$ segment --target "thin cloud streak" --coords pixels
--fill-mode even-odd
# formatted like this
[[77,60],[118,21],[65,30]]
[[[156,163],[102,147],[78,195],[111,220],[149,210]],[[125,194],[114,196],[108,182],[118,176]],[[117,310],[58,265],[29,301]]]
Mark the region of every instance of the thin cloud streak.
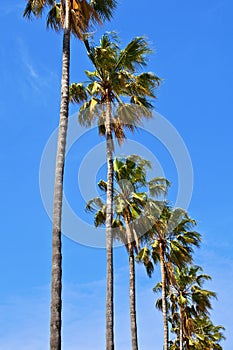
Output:
[[36,60],[29,51],[24,41],[19,37],[17,40],[17,48],[19,60],[19,66],[22,72],[24,77],[25,77],[23,81],[18,81],[18,86],[25,100],[27,100],[29,95],[33,92],[39,95],[41,101],[46,105],[48,95],[45,91],[49,90],[51,94],[51,86],[55,86],[59,84],[59,79],[56,73],[48,69],[45,65],[41,64],[35,64]]

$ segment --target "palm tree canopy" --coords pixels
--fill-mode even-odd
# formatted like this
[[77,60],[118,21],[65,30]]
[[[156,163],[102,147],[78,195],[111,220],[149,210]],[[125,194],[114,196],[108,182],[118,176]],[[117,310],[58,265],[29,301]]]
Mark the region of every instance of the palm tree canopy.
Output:
[[187,306],[190,304],[194,304],[196,308],[196,313],[204,313],[206,314],[211,307],[210,298],[212,297],[216,297],[215,293],[201,288],[205,281],[211,280],[211,277],[208,275],[203,273],[203,270],[200,266],[192,265],[190,266],[185,266],[181,268],[177,267],[174,268],[174,279],[171,287],[174,294],[177,298],[179,305],[183,306]]
[[[114,238],[122,241],[126,244],[124,220],[128,217],[134,237],[136,243],[138,243],[140,236],[143,232],[138,230],[140,218],[144,216],[144,211],[147,205],[148,195],[151,191],[150,187],[152,186],[153,191],[156,184],[156,177],[149,181],[147,179],[147,169],[151,167],[151,163],[136,155],[132,155],[125,158],[115,158],[113,163],[114,167],[114,179],[116,185],[114,191],[114,212],[113,227],[118,229],[114,230],[115,235]],[[87,204],[86,210],[95,213],[94,222],[95,226],[97,227],[105,224],[106,216],[106,207],[105,202],[99,197],[91,199]],[[162,194],[166,193],[167,185],[167,179],[158,178],[157,189],[156,193]],[[106,193],[107,185],[106,181],[101,180],[98,184],[100,190]],[[159,207],[159,201],[158,203],[158,209]]]
[[[198,316],[193,318],[191,324],[191,328],[189,332],[188,341],[186,335],[186,342],[184,345],[184,350],[223,350],[221,343],[225,339],[224,332],[225,328],[222,326],[216,326],[212,323],[211,319],[207,316]],[[170,344],[169,350],[179,350],[179,340],[177,336]],[[173,327],[173,331],[176,331],[178,335],[179,329],[174,329]]]
[[[151,265],[152,261],[156,265],[160,260],[160,250],[162,245],[165,262],[166,276],[168,280],[173,280],[173,269],[172,264],[182,267],[185,264],[192,261],[192,257],[193,247],[198,247],[201,239],[201,235],[193,229],[196,223],[183,209],[177,208],[172,208],[169,204],[164,203],[159,217],[155,217],[153,212],[149,211],[146,218],[150,220],[152,227],[148,232],[147,237],[146,247],[142,248],[137,258],[138,261],[144,263],[147,270],[147,264]],[[148,276],[151,276],[150,272]]]
[[97,121],[99,125],[99,131],[101,135],[105,135],[104,114],[104,107],[107,101],[112,103],[112,128],[118,140],[122,140],[125,136],[123,128],[127,128],[133,131],[136,125],[140,124],[143,117],[148,118],[152,117],[152,107],[151,99],[155,99],[155,91],[161,81],[156,75],[150,72],[145,72],[137,74],[138,69],[147,64],[148,56],[151,52],[147,40],[143,37],[136,37],[122,50],[119,45],[119,39],[115,33],[106,33],[101,37],[99,45],[90,44],[87,38],[84,40],[90,60],[93,65],[94,71],[85,71],[88,81],[87,83],[73,83],[70,87],[70,98],[71,102],[81,104],[79,115],[79,120],[80,124],[88,127]]
[[[117,5],[117,1],[113,0],[92,0],[88,1],[84,0],[69,0],[70,4],[70,25],[72,33],[80,39],[83,40],[84,36],[89,31],[92,29],[93,25],[98,24],[102,24],[103,21],[111,19],[113,12]],[[33,16],[38,18],[42,16],[45,10],[48,10],[47,15],[47,26],[57,31],[61,30],[64,26],[65,10],[64,0],[58,2],[54,0],[28,0],[24,12],[24,17],[31,18]]]
[[225,339],[223,332],[226,329],[222,326],[215,326],[212,322],[208,316],[201,316],[197,317],[193,320],[194,330],[192,337],[189,341],[189,344],[190,350],[202,350],[203,348],[208,349],[217,350],[221,350],[223,349],[221,345],[220,344],[221,341]]
[[[211,299],[216,297],[216,293],[202,288],[205,281],[211,280],[210,276],[203,273],[201,266],[191,265],[186,265],[181,268],[177,267],[173,267],[173,274],[166,288],[167,303],[169,316],[168,319],[172,326],[172,332],[177,333],[177,339],[173,344],[172,349],[176,349],[176,341],[178,343],[180,324],[180,318],[182,313],[182,319],[184,339],[191,345],[194,338],[195,341],[197,329],[197,320],[203,320],[208,318],[209,311],[211,308]],[[161,281],[153,288],[154,292],[161,292]],[[161,310],[162,301],[160,297],[156,303],[156,307]],[[179,348],[177,344],[177,349]]]

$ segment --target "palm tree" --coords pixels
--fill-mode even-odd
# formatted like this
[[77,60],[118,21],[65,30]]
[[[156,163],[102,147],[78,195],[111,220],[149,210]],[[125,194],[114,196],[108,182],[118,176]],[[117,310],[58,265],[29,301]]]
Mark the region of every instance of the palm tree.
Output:
[[[118,37],[106,34],[101,37],[99,46],[90,45],[89,41],[85,38],[85,43],[89,57],[93,65],[94,72],[86,71],[89,82],[85,85],[81,83],[77,84],[72,84],[70,88],[70,98],[72,102],[79,103],[83,103],[79,115],[79,121],[81,125],[89,126],[97,120],[100,134],[105,136],[106,140],[107,176],[106,211],[106,239],[107,273],[106,312],[106,350],[113,350],[114,346],[113,323],[113,258],[112,245],[113,241],[112,232],[113,204],[113,153],[114,149],[113,138],[113,131],[120,144],[125,138],[124,127],[133,131],[136,125],[140,123],[143,116],[148,118],[152,116],[151,110],[152,106],[147,98],[155,98],[154,90],[159,83],[159,78],[151,73],[146,73],[136,74],[138,67],[146,65],[147,55],[151,52],[146,41],[143,37],[135,37],[122,51],[118,45]],[[125,103],[128,97],[130,103]]]
[[33,14],[36,18],[42,16],[44,9],[48,7],[47,25],[57,31],[63,29],[62,69],[61,90],[60,115],[55,174],[54,195],[53,225],[52,232],[52,275],[51,298],[50,340],[50,350],[61,350],[61,310],[62,306],[61,299],[62,279],[61,226],[63,188],[63,179],[65,156],[66,138],[68,123],[69,103],[70,59],[70,38],[71,32],[80,39],[82,40],[84,35],[93,23],[99,23],[103,20],[111,18],[112,12],[116,5],[116,0],[93,0],[89,2],[85,0],[63,0],[59,3],[54,0],[28,0],[23,16],[30,18]]
[[[135,265],[134,252],[138,252],[140,238],[140,234],[135,223],[143,214],[144,209],[147,204],[148,194],[144,191],[148,190],[151,194],[151,188],[157,186],[157,193],[166,193],[167,179],[156,178],[148,182],[146,178],[146,167],[150,166],[149,162],[137,156],[130,156],[125,159],[114,159],[114,177],[116,184],[116,188],[114,188],[114,208],[113,210],[114,216],[112,224],[114,238],[124,243],[129,257],[129,277],[130,311],[132,350],[138,350],[137,324],[136,317],[136,305],[135,282]],[[95,225],[97,227],[106,223],[106,207],[100,198],[93,198],[87,205],[88,210],[95,213]],[[107,188],[107,183],[101,179],[99,186],[106,194]]]
[[[167,296],[167,302],[170,306],[169,308],[171,312],[170,320],[173,327],[173,332],[177,333],[177,336],[179,340],[179,350],[185,349],[190,350],[190,339],[195,331],[193,319],[197,317],[202,317],[208,315],[211,308],[211,303],[210,299],[217,296],[214,292],[208,290],[202,289],[204,281],[212,279],[210,276],[202,273],[202,268],[198,266],[186,266],[180,267],[176,266],[173,270],[173,277],[171,283],[167,287],[168,291]],[[161,288],[159,284],[154,288],[155,292]],[[157,306],[162,302],[158,301]]]
[[[147,269],[149,276],[153,270],[152,264],[152,260],[155,266],[159,260],[160,264],[162,282],[160,287],[162,291],[162,307],[164,330],[164,350],[168,350],[169,340],[168,322],[167,311],[166,292],[167,284],[170,284],[173,279],[172,264],[176,266],[182,266],[186,263],[192,261],[192,256],[193,246],[198,246],[200,241],[200,234],[192,230],[196,222],[190,218],[184,210],[176,208],[174,209],[165,204],[159,218],[151,218],[153,225],[152,229],[148,233],[148,244],[151,249],[147,247],[142,248],[138,255],[137,260],[143,262]],[[150,213],[148,213],[148,217],[150,217]]]
[[215,326],[212,322],[208,316],[198,316],[193,319],[193,326],[194,330],[192,336],[192,337],[189,341],[189,346],[186,350],[202,350],[203,348],[209,350],[221,350],[223,349],[221,345],[220,344],[221,341],[225,339],[223,332],[225,330],[223,326]]

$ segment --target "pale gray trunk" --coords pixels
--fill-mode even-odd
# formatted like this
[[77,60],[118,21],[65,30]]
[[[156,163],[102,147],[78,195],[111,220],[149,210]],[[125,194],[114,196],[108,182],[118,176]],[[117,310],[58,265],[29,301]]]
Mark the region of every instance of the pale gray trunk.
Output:
[[125,216],[126,232],[128,241],[129,257],[129,262],[130,284],[130,316],[131,332],[132,350],[138,350],[137,328],[136,313],[136,303],[135,282],[135,262],[134,258],[133,239],[132,234],[129,223],[129,219]]
[[60,117],[58,138],[55,175],[54,194],[53,228],[52,229],[52,270],[51,293],[51,303],[50,326],[50,350],[61,350],[61,318],[62,302],[61,298],[62,286],[62,254],[61,250],[62,246],[61,239],[61,222],[62,208],[63,186],[63,178],[65,155],[66,138],[68,122],[69,98],[69,77],[70,55],[70,45],[69,4],[69,0],[66,0],[66,6],[65,25],[63,37],[62,69],[61,92],[60,113]]
[[113,141],[111,127],[111,104],[108,100],[106,103],[106,144],[107,166],[107,187],[106,210],[106,244],[107,266],[107,274],[106,307],[106,350],[114,350],[114,319],[113,296],[113,250],[112,245],[113,241],[112,232],[113,205],[113,160],[112,156],[113,152]]
[[162,243],[159,244],[160,252],[160,265],[161,269],[162,287],[162,312],[163,316],[164,332],[164,345],[163,349],[166,350],[168,350],[168,340],[169,342],[168,335],[168,328],[167,311],[166,292],[166,277],[165,268],[164,253]]

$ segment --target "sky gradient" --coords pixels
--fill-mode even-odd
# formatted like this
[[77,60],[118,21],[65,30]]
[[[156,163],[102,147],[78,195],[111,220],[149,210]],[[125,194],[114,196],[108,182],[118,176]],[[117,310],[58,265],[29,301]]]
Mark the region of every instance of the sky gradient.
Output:
[[[232,350],[233,338],[232,316],[233,262],[232,248],[233,242],[232,228],[233,218],[232,190],[233,166],[231,154],[233,147],[232,129],[233,55],[232,41],[233,35],[232,13],[233,5],[231,0],[196,1],[192,3],[183,0],[151,1],[121,0],[112,22],[97,30],[96,39],[104,31],[117,30],[124,46],[135,36],[146,35],[155,51],[148,63],[148,69],[164,79],[157,96],[156,111],[169,120],[182,137],[189,151],[194,171],[194,190],[188,213],[198,222],[198,230],[203,236],[202,248],[195,253],[195,262],[201,265],[214,280],[207,286],[218,293],[218,301],[213,302],[213,322],[225,326],[227,339],[223,344],[224,350]],[[0,263],[1,276],[0,303],[0,350],[43,350],[48,348],[51,253],[51,223],[41,201],[39,182],[39,172],[42,153],[51,134],[58,125],[62,36],[46,30],[44,20],[28,21],[22,18],[24,1],[2,0],[0,7],[1,44],[0,48],[1,78],[0,93],[1,143],[1,234]],[[105,250],[82,246],[63,236],[63,349],[102,350],[104,346],[105,320]],[[156,297],[151,290],[160,277],[157,270],[150,280],[141,266],[137,266],[137,299],[140,348],[148,350],[162,350],[162,317],[154,307]],[[116,278],[115,298],[116,349],[128,350],[130,345],[128,306],[128,272],[126,251],[122,247],[116,249],[114,255]],[[68,155],[65,176],[65,193],[75,213],[91,223],[91,219],[83,214],[84,200],[80,198],[77,180],[78,168],[83,158],[94,146],[103,140],[94,135],[75,143]],[[166,149],[155,139],[152,149],[167,178],[173,183],[169,198],[174,202],[177,192],[177,175],[175,165]],[[72,39],[71,82],[84,80],[84,69],[91,69],[83,48],[79,42]],[[135,134],[134,139],[150,149],[150,141],[143,132]],[[77,106],[70,106],[70,116],[77,111]],[[101,168],[96,177],[104,175]]]

